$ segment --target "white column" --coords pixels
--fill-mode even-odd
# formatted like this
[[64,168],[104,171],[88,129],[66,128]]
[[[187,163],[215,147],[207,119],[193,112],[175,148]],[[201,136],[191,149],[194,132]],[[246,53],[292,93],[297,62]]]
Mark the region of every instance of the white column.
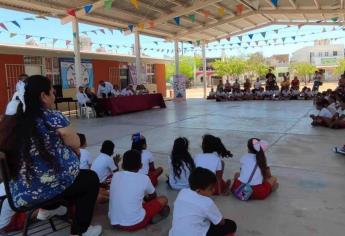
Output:
[[136,70],[137,80],[137,84],[141,84],[142,82],[141,77],[142,79],[141,68],[141,61],[140,54],[141,56],[140,47],[140,35],[139,31],[136,30],[135,33],[135,46],[136,62]]
[[207,86],[207,79],[206,64],[206,58],[205,43],[203,43],[202,46],[202,52],[203,68],[203,74],[204,90],[204,97],[205,99],[207,95],[206,94],[207,90],[206,92]]
[[175,75],[178,75],[180,73],[179,68],[179,51],[178,44],[178,40],[175,39],[174,43],[175,53]]
[[75,56],[74,60],[74,64],[76,83],[76,88],[78,91],[78,87],[82,85],[81,70],[81,63],[80,48],[79,29],[78,21],[76,17],[74,17],[72,21],[73,35],[74,54]]

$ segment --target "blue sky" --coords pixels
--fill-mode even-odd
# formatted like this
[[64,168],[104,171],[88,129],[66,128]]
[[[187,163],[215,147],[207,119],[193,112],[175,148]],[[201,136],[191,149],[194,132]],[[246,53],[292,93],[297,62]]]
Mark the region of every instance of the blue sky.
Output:
[[[305,26],[300,29],[295,26],[288,27],[279,25],[281,26],[271,26],[263,28],[244,34],[242,38],[242,44],[241,49],[236,48],[241,41],[236,37],[232,37],[230,41],[223,40],[209,44],[206,53],[208,57],[219,57],[222,53],[222,47],[227,56],[233,56],[244,55],[256,52],[261,52],[266,56],[270,56],[274,54],[289,54],[303,47],[313,44],[313,40],[318,39],[335,38],[342,37],[332,43],[344,44],[345,40],[345,31],[336,26],[333,32],[333,26]],[[24,44],[26,35],[32,35],[36,42],[52,47],[53,38],[60,39],[55,43],[54,47],[59,48],[66,48],[66,40],[72,40],[73,36],[71,23],[65,25],[61,25],[60,20],[53,18],[48,18],[48,20],[40,19],[35,18],[35,15],[0,8],[0,22],[4,23],[8,29],[8,32],[1,28],[0,35],[0,43],[11,44]],[[132,50],[130,48],[134,42],[134,35],[125,35],[116,29],[113,34],[105,27],[105,34],[98,31],[97,35],[89,31],[88,34],[94,44],[93,49],[99,48],[99,44],[108,45],[113,45],[112,48],[105,46],[106,49],[122,54],[129,54]],[[163,57],[164,55],[173,56],[173,53],[166,53],[166,49],[173,49],[173,42],[164,42],[164,39],[145,36],[141,36],[141,45],[142,49],[146,48],[145,53],[151,56],[158,57]],[[251,41],[251,45],[255,45],[254,41],[260,41],[259,46],[264,43],[264,40],[268,40],[273,43],[272,39],[277,38],[276,44],[282,44],[282,37],[286,37],[284,45],[275,45],[251,48],[245,49],[243,45],[247,46],[247,42]],[[99,30],[103,27],[80,24],[79,28],[80,32],[86,31]],[[182,47],[186,49],[185,55],[193,55],[194,53],[189,49],[193,46],[185,42]],[[21,28],[19,28],[10,21],[16,21],[20,24]],[[15,37],[10,38],[10,33],[18,33]],[[31,16],[36,20],[23,20]],[[267,32],[265,38],[262,37],[261,32]],[[200,55],[200,48],[196,47],[196,52]],[[253,34],[252,40],[249,38],[248,34]],[[273,31],[279,28],[279,34]],[[164,53],[156,51],[164,49]],[[40,36],[45,38],[40,42]],[[296,36],[295,41],[290,37]],[[69,48],[74,48],[71,44]],[[309,41],[304,43],[300,41]],[[321,33],[323,31],[327,32]]]

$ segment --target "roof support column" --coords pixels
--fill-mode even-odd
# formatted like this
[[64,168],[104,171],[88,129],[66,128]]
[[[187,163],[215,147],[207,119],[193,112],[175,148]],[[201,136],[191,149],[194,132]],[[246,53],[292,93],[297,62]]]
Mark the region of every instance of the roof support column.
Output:
[[204,98],[206,98],[207,94],[206,96],[207,82],[207,78],[206,63],[207,63],[206,60],[206,56],[205,43],[203,43],[202,46],[202,53],[203,69],[203,77],[204,93]]
[[137,84],[141,84],[143,83],[141,79],[142,78],[141,69],[142,69],[141,65],[141,61],[140,40],[140,35],[139,31],[136,30],[135,33],[135,45],[136,61],[136,70]]
[[179,50],[178,43],[179,43],[177,39],[174,40],[175,57],[175,75],[179,75],[180,71],[179,70]]
[[81,63],[80,48],[79,29],[78,19],[75,17],[73,17],[72,24],[73,32],[73,36],[74,54],[74,65],[76,84],[75,83],[77,91],[80,85],[81,86],[82,86],[81,69]]

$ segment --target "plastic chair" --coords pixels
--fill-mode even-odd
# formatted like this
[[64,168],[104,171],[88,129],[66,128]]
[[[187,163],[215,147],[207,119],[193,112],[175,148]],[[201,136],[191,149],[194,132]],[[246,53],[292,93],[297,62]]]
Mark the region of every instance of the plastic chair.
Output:
[[92,117],[96,117],[96,116],[95,112],[93,108],[88,106],[79,104],[80,110],[80,117],[87,117],[85,118],[90,119],[91,115]]
[[[2,203],[5,198],[9,199],[8,200],[9,206],[16,212],[23,212],[27,214],[27,216],[22,234],[23,236],[27,236],[29,228],[32,222],[31,218],[32,218],[33,213],[40,208],[45,208],[45,207],[57,204],[61,205],[65,205],[66,204],[61,204],[65,202],[65,201],[61,199],[57,198],[52,200],[48,200],[40,203],[41,204],[30,205],[26,206],[16,207],[13,201],[13,200],[9,185],[10,177],[9,170],[6,158],[6,155],[2,152],[0,152],[0,177],[1,177],[5,187],[6,196],[2,197],[1,206],[2,208]],[[50,217],[49,222],[53,231],[57,231],[52,218],[51,219]]]

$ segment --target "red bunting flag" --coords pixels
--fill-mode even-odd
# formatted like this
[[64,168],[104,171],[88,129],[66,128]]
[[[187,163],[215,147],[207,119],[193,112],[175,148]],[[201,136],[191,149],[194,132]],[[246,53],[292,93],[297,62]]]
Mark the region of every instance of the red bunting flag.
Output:
[[235,9],[238,14],[241,14],[242,13],[244,9],[244,5],[242,4],[237,4]]
[[74,9],[67,9],[66,11],[68,15],[76,17],[76,10]]
[[203,11],[203,16],[204,14],[205,21],[207,21],[209,16],[209,11],[205,11],[207,10]]
[[66,40],[66,44],[67,48],[71,43],[71,40]]
[[150,21],[149,23],[149,27],[152,28],[156,27],[155,26],[155,22],[154,21]]
[[4,23],[0,23],[0,27],[6,30],[7,32],[8,30]]

